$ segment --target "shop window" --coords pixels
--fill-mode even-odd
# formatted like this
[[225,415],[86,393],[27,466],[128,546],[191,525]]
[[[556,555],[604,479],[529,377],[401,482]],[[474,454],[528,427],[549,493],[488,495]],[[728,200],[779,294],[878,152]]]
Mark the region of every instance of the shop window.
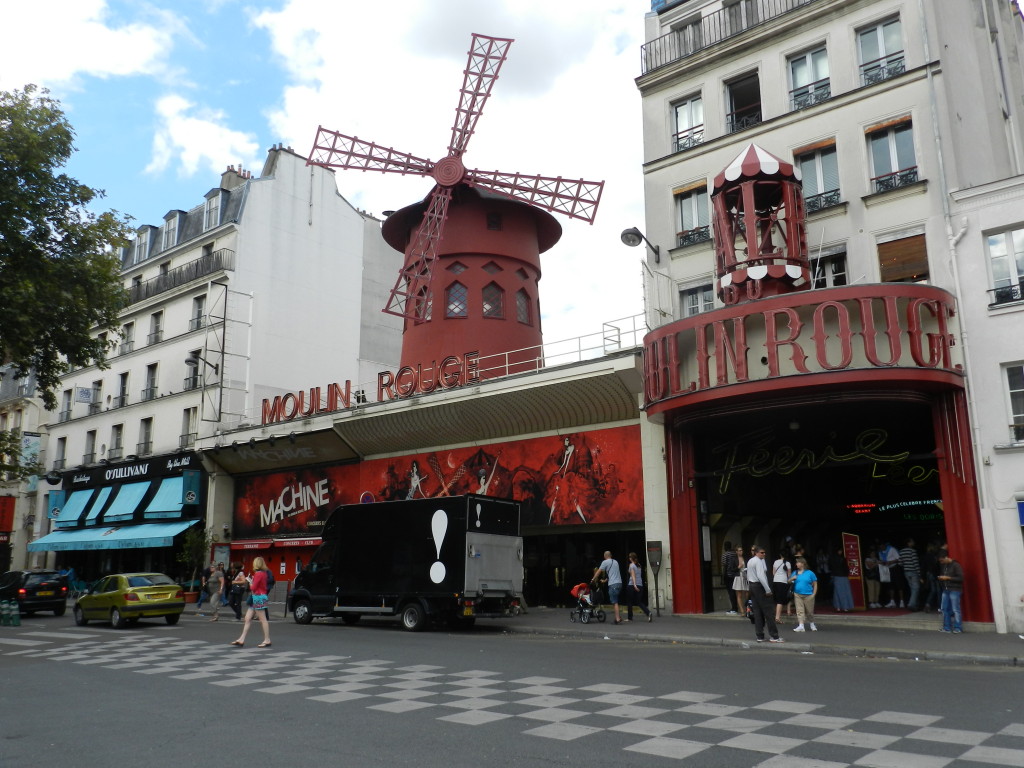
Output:
[[836,149],[833,145],[799,155],[796,160],[802,176],[806,212],[810,213],[825,208],[837,205],[841,202],[840,191],[840,181]]
[[992,288],[989,292],[991,306],[1020,301],[1024,296],[1024,228],[987,236],[987,244],[992,275]]
[[726,133],[732,133],[749,128],[762,122],[759,76],[756,71],[743,76],[726,85],[727,102],[729,111],[726,116]]
[[1012,422],[1010,426],[1013,442],[1024,442],[1024,365],[1013,365],[1006,368],[1008,390]]
[[905,66],[900,20],[897,16],[858,32],[858,45],[861,64],[860,68],[862,84],[868,85],[882,81],[903,73]]
[[489,318],[504,318],[504,291],[497,283],[490,283],[482,290],[483,316]]
[[927,281],[929,273],[925,236],[923,234],[878,244],[881,282],[903,282],[914,283]]
[[713,285],[709,284],[690,288],[680,291],[680,305],[681,317],[691,317],[712,310],[714,306],[714,294]]
[[675,122],[675,133],[673,138],[672,151],[676,152],[691,148],[702,143],[704,139],[704,126],[703,105],[701,95],[696,95],[677,103],[673,106]]
[[847,284],[847,266],[845,253],[827,255],[812,260],[812,288],[819,289],[842,286]]
[[828,58],[826,48],[823,46],[789,58],[789,69],[791,84],[790,97],[792,110],[797,110],[809,107],[831,98],[831,91]]
[[918,172],[914,147],[913,129],[910,120],[904,119],[895,124],[867,133],[872,187],[873,192],[885,192],[918,182]]
[[529,296],[526,291],[521,289],[515,294],[516,304],[516,313],[517,321],[526,324],[531,324],[531,313],[530,308],[531,304]]
[[466,286],[458,282],[454,282],[446,290],[446,317],[452,318],[457,317],[466,317],[468,313],[468,294]]
[[681,247],[693,245],[711,240],[709,199],[706,186],[701,186],[675,195],[677,212],[680,229],[677,240],[677,246]]

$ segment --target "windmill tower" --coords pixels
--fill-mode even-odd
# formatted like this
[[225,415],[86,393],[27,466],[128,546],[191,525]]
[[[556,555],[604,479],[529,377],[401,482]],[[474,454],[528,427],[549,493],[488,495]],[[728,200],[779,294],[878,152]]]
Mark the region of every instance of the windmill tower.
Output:
[[[385,240],[406,256],[384,312],[404,318],[402,366],[435,368],[446,358],[476,351],[481,357],[483,370],[502,363],[506,352],[540,346],[542,340],[538,288],[541,273],[539,256],[559,240],[562,228],[548,211],[593,223],[604,183],[497,171],[468,170],[461,160],[513,40],[474,34],[447,155],[437,163],[320,127],[307,163],[331,167],[430,176],[437,182],[426,198],[391,215],[382,227]],[[521,354],[521,359],[537,358],[539,349]]]

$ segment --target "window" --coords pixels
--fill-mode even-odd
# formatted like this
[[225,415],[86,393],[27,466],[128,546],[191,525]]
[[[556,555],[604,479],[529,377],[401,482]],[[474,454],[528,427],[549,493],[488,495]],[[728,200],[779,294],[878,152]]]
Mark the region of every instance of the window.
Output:
[[502,214],[495,212],[489,212],[486,216],[486,223],[488,231],[503,231],[503,225]]
[[447,270],[456,275],[460,274],[465,271],[466,271],[467,267],[460,262],[456,261],[446,268]]
[[812,273],[812,289],[819,289],[847,285],[847,269],[845,253],[826,255],[811,259]]
[[128,404],[128,395],[129,373],[126,372],[119,375],[119,379],[118,394],[113,403],[113,408],[122,407]]
[[197,436],[198,413],[197,408],[193,407],[183,410],[182,419],[182,431],[179,440],[179,448],[189,448],[194,446]]
[[427,286],[423,286],[418,291],[416,298],[416,303],[414,309],[414,316],[419,318],[424,321],[430,320],[432,316],[432,293]]
[[148,454],[152,452],[153,424],[153,418],[140,419],[139,432],[139,439],[136,452],[139,456]]
[[516,315],[518,322],[526,324],[531,324],[531,313],[530,308],[531,304],[529,295],[524,289],[520,289],[515,295],[516,303]]
[[218,190],[207,198],[205,205],[204,220],[204,230],[208,230],[214,228],[219,225],[220,221],[219,206],[220,208],[220,191]]
[[119,459],[123,457],[123,424],[114,424],[111,429],[110,445],[107,451],[107,459]]
[[53,465],[53,470],[63,470],[66,465],[67,437],[61,437],[57,440],[55,457]]
[[72,411],[72,390],[68,389],[63,392],[61,408],[58,414],[58,422],[62,423],[70,420]]
[[163,312],[159,311],[151,314],[150,332],[148,338],[148,344],[151,345],[161,342],[163,337]]
[[700,286],[680,291],[680,309],[682,317],[689,317],[712,310],[714,306],[714,293],[712,284]]
[[687,99],[674,105],[675,127],[676,132],[673,138],[673,146],[672,151],[677,152],[696,146],[703,142],[704,136],[704,122],[702,98],[698,95]]
[[85,451],[83,455],[82,462],[84,464],[90,464],[95,463],[96,459],[95,451],[96,451],[96,430],[91,430],[86,432],[85,441]]
[[158,364],[154,363],[147,366],[146,371],[145,386],[142,392],[142,400],[145,401],[153,400],[157,396],[158,388],[157,384]]
[[792,110],[803,109],[831,98],[828,58],[825,47],[821,47],[789,59],[792,88],[790,92]]
[[873,192],[886,192],[918,181],[918,172],[915,156],[912,125],[910,121],[903,121],[897,124],[868,133],[868,140],[873,188]]
[[214,252],[214,243],[208,243],[203,245],[201,251],[201,255],[203,258],[212,256]]
[[806,211],[809,213],[841,203],[839,188],[840,182],[836,149],[834,145],[800,155],[795,159],[802,175]]
[[468,298],[466,286],[456,281],[446,289],[446,317],[466,317],[468,313]]
[[99,413],[102,406],[102,380],[97,380],[92,382],[91,391],[91,397],[87,412],[92,415]]
[[859,31],[858,39],[862,83],[866,85],[879,82],[903,73],[905,69],[900,21],[898,17]]
[[677,214],[680,228],[677,245],[681,247],[693,245],[711,240],[709,202],[706,185],[676,195]]
[[206,317],[205,313],[206,295],[204,294],[199,296],[194,297],[192,307],[191,317],[189,327],[190,331],[202,329],[206,326]]
[[493,275],[502,272],[502,267],[493,261],[489,261],[488,263],[484,265],[483,270],[489,274]]
[[733,35],[757,24],[758,20],[758,13],[757,0],[739,0],[728,4],[724,4],[724,19],[726,27],[726,35]]
[[490,283],[482,290],[483,310],[483,316],[490,318],[504,318],[504,291],[497,283]]
[[925,236],[922,234],[884,242],[878,245],[881,278],[882,282],[927,282],[929,271]]
[[149,233],[148,229],[143,229],[138,232],[135,242],[135,254],[134,263],[138,263],[143,261],[148,257],[149,243]]
[[754,72],[740,78],[727,85],[727,102],[729,111],[726,116],[726,127],[727,133],[731,133],[746,129],[762,122],[758,72]]
[[[194,390],[202,386],[202,378],[200,374],[200,365],[194,366],[186,366],[187,375],[183,383],[183,389],[186,391]],[[191,350],[187,357],[197,359],[202,353],[202,349]]]
[[120,354],[126,354],[132,352],[134,348],[134,334],[135,330],[134,323],[130,322],[125,324],[122,329],[122,341],[120,347]]
[[165,220],[163,235],[163,249],[165,250],[170,248],[177,244],[178,218],[176,213]]
[[1011,431],[1014,442],[1024,441],[1024,365],[1014,365],[1006,368],[1012,420]]
[[988,236],[987,241],[993,281],[993,289],[990,293],[992,300],[991,305],[1002,304],[1021,300],[1024,296],[1024,229],[1019,229]]
[[165,261],[159,265],[159,277],[164,277],[168,275],[170,268],[170,261]]
[[683,56],[689,55],[696,51],[700,50],[704,46],[702,30],[702,20],[700,14],[685,20],[674,28],[680,54]]

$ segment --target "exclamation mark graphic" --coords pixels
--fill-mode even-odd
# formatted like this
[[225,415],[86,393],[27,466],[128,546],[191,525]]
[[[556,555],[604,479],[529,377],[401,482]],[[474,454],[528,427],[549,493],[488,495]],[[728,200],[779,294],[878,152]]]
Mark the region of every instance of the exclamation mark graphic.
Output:
[[440,556],[440,550],[446,533],[448,522],[446,513],[442,510],[436,510],[432,518],[431,525],[432,533],[437,553],[438,560],[433,563],[430,569],[430,576],[432,583],[439,584],[445,579],[446,571],[444,564],[439,560]]
[[481,505],[478,503],[476,506],[476,516],[477,518],[476,523],[476,527],[481,527],[481,519],[480,521],[481,513]]

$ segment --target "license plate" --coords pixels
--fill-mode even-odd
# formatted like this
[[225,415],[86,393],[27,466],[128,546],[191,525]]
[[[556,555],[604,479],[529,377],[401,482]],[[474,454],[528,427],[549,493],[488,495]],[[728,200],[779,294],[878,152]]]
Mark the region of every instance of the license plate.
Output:
[[147,599],[152,600],[163,600],[167,599],[171,597],[170,592],[165,594],[153,594],[147,595]]
[[474,609],[471,607],[466,606],[468,607],[464,607],[463,614],[465,616],[473,616],[474,614]]
[[52,596],[54,595],[54,591],[50,590],[52,591],[40,591],[36,592],[37,596]]

